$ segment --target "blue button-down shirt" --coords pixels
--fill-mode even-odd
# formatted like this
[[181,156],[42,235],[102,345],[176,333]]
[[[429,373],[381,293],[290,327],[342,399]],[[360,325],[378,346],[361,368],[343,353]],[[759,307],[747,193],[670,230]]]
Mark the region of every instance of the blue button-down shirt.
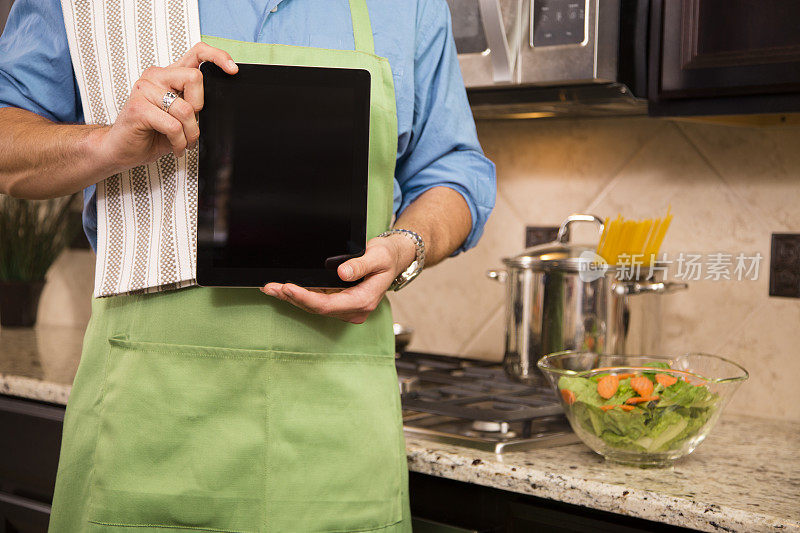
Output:
[[[395,85],[398,126],[397,161],[394,188],[394,210],[399,214],[423,192],[434,186],[447,186],[461,193],[469,206],[472,217],[472,230],[458,252],[476,245],[494,204],[496,187],[494,165],[483,155],[466,97],[451,30],[450,15],[445,0],[367,0],[377,53],[389,60]],[[0,40],[0,107],[12,106],[27,109],[57,122],[84,122],[83,113],[71,63],[66,34],[59,0],[16,0]],[[201,33],[236,40],[338,49],[354,49],[348,0],[199,0]],[[84,228],[92,247],[96,249],[97,228],[95,186],[84,190]]]

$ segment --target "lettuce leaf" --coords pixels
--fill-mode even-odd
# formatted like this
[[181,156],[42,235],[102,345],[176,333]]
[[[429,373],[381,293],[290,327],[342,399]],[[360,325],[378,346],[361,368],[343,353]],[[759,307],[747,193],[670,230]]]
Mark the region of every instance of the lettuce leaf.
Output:
[[603,405],[604,399],[597,393],[597,385],[592,380],[580,377],[572,377],[564,376],[559,379],[558,386],[560,390],[566,389],[572,391],[576,397],[576,401],[585,403],[596,406]]
[[654,423],[650,426],[647,434],[637,440],[637,444],[639,444],[649,452],[657,451],[665,444],[672,441],[687,427],[687,419],[674,411],[667,411],[661,416],[654,419]]
[[605,400],[604,405],[623,405],[626,400],[639,395],[630,385],[630,378],[620,381],[619,387],[615,394],[609,400]]
[[602,418],[605,413],[596,406],[580,401],[576,401],[572,406],[572,411],[573,415],[581,426],[587,431],[596,435],[600,436],[603,431],[604,425]]
[[635,440],[648,433],[648,429],[646,423],[646,417],[643,411],[638,409],[628,412],[621,409],[612,409],[604,413],[604,430],[621,436],[625,436],[631,440]]
[[601,433],[600,438],[607,444],[613,448],[626,451],[644,452],[647,450],[644,448],[635,441],[626,436],[620,435],[609,431]]
[[686,407],[697,407],[702,408],[712,406],[716,401],[716,395],[710,392],[706,386],[695,386],[679,379],[675,384],[663,390],[660,397],[659,407],[665,407],[675,405]]
[[[643,364],[642,366],[647,367],[661,369],[670,369],[669,363],[663,362],[658,361],[656,362],[651,362]],[[655,376],[658,372],[652,372],[646,371],[642,374],[649,378],[655,385],[656,381]]]

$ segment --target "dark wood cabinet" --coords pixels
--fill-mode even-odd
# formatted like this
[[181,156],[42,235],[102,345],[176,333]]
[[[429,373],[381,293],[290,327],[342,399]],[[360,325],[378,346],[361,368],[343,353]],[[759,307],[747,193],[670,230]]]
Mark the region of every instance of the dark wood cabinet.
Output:
[[800,3],[796,0],[653,0],[651,8],[651,37],[649,87],[650,113],[654,115],[684,115],[800,112]]
[[[690,529],[592,509],[474,484],[411,472],[409,477],[411,512],[418,522],[423,521],[449,527],[454,531],[481,533],[519,533],[541,531],[556,533],[582,533],[592,531],[611,531],[618,533],[668,532],[673,533],[695,531]],[[451,531],[446,529],[431,529],[431,531]]]
[[62,428],[65,410],[63,406],[0,395],[0,533],[39,533],[47,531],[60,450]]
[[50,506],[34,500],[0,492],[0,533],[39,533],[46,532],[48,527],[50,514]]

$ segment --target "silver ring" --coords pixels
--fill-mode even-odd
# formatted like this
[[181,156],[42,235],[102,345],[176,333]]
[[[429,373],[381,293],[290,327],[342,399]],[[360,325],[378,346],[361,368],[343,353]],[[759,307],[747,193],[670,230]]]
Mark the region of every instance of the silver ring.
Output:
[[164,95],[162,99],[162,107],[165,112],[169,112],[169,108],[178,97],[177,95],[173,93],[168,91]]

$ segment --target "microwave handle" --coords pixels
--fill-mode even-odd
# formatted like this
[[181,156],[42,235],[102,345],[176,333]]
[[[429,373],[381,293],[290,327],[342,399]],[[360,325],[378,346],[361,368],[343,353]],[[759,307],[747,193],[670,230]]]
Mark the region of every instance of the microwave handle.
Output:
[[492,64],[494,82],[512,82],[512,63],[511,54],[506,36],[500,4],[500,0],[479,0],[479,6],[487,43],[491,52],[490,56]]

